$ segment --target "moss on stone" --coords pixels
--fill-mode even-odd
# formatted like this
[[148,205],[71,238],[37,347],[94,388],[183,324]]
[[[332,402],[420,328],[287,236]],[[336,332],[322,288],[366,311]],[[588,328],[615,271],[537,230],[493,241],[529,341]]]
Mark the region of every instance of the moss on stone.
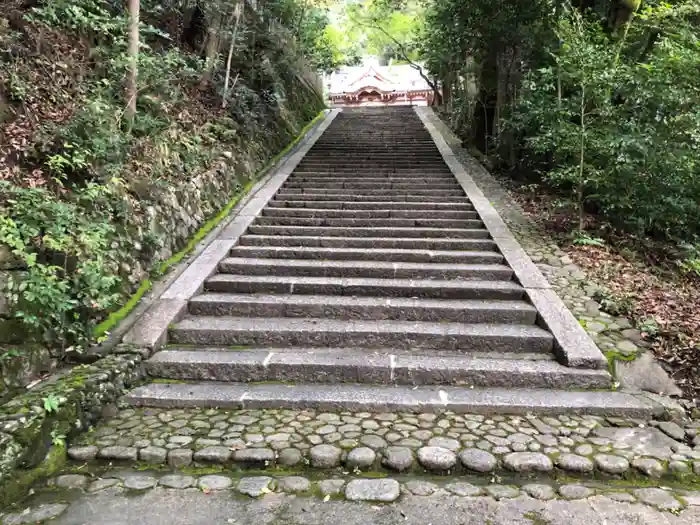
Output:
[[0,486],[0,508],[8,506],[21,500],[29,490],[37,481],[53,476],[62,471],[67,462],[66,445],[64,444],[53,445],[42,462],[37,466],[28,470],[17,470],[5,481]]
[[524,514],[523,517],[531,521],[535,525],[551,525],[551,521],[544,519],[539,512],[535,511],[531,511]]
[[609,350],[604,352],[603,352],[608,362],[608,369],[610,373],[613,377],[616,377],[616,361],[632,361],[637,358],[637,354],[632,354],[628,355],[617,350]]
[[106,320],[96,326],[93,332],[94,337],[98,338],[106,334],[111,330],[129,314],[136,306],[142,298],[152,287],[152,280],[146,279],[141,284],[137,290],[126,303],[123,307],[109,315]]

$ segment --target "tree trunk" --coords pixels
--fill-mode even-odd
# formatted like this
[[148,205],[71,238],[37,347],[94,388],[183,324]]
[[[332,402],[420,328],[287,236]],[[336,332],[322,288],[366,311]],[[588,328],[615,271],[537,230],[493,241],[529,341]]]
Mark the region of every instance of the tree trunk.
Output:
[[139,38],[140,0],[129,0],[128,8],[129,10],[129,25],[128,46],[129,68],[127,77],[126,94],[127,103],[125,113],[129,127],[132,128],[135,119],[138,88],[137,86],[138,70]]
[[206,44],[206,53],[205,57],[206,63],[205,70],[200,83],[200,89],[204,88],[208,85],[212,78],[216,67],[216,60],[219,49],[221,21],[221,15],[217,13],[213,17],[210,25],[208,29]]
[[494,121],[497,91],[497,58],[498,54],[497,50],[493,49],[489,51],[480,67],[478,104],[474,108],[474,144],[485,153],[488,149],[489,138],[492,136],[494,128]]
[[[231,39],[227,60],[226,71],[223,95],[222,96],[222,108],[226,108],[229,86],[230,74],[232,58],[237,38],[238,29],[241,17],[242,9],[241,3],[237,2],[234,9],[235,23]],[[234,86],[238,77],[237,75],[234,82]]]

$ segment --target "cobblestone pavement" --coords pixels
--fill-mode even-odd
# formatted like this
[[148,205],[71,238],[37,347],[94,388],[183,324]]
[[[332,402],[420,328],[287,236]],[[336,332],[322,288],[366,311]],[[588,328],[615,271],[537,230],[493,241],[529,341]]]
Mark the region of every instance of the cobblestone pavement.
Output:
[[[603,289],[598,284],[591,281],[586,274],[552,239],[547,233],[525,215],[520,205],[508,194],[499,181],[465,150],[453,145],[453,151],[512,232],[515,237],[589,335],[608,358],[614,360],[635,358],[649,347],[642,334],[627,317],[609,315],[594,298]],[[638,378],[627,375],[620,377],[625,387],[625,378],[631,387],[639,387],[667,395],[682,393],[661,369],[653,367],[653,377]],[[452,135],[442,121],[436,120],[438,127],[445,137]],[[651,375],[647,365],[644,375]]]
[[76,461],[107,460],[139,461],[149,465],[165,464],[176,468],[194,465],[236,463],[256,467],[311,467],[325,469],[342,467],[351,471],[374,471],[381,469],[395,472],[420,471],[443,473],[509,471],[519,473],[564,472],[586,476],[597,472],[614,475],[639,473],[651,477],[700,475],[700,423],[646,422],[587,416],[530,417],[441,414],[319,413],[312,411],[267,410],[127,409],[86,435],[69,449],[69,456]]
[[675,491],[659,488],[625,488],[571,484],[554,486],[540,482],[519,486],[502,484],[476,485],[465,481],[439,482],[416,480],[401,483],[394,479],[329,479],[318,482],[295,476],[276,478],[264,476],[233,478],[218,474],[198,476],[183,474],[154,475],[144,472],[122,472],[105,473],[114,477],[90,477],[82,475],[65,475],[51,481],[52,488],[37,489],[33,501],[21,510],[1,517],[3,525],[20,525],[50,520],[57,525],[160,525],[229,525],[358,524],[482,525],[513,524],[559,525],[594,524],[619,525],[632,524],[675,525],[700,523],[700,492]]

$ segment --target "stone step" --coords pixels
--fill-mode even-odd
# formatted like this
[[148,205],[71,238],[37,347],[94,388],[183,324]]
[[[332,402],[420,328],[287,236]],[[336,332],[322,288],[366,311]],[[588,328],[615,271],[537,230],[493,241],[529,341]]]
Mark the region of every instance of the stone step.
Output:
[[462,191],[460,185],[455,181],[446,181],[442,182],[417,180],[413,182],[391,182],[378,180],[358,182],[357,180],[335,182],[307,180],[298,180],[294,178],[289,178],[283,188],[287,190],[295,188],[308,189],[306,188],[323,189],[342,189],[363,190],[370,189],[375,190],[379,189],[388,190],[424,190],[428,189],[435,190],[449,190],[458,189]]
[[[363,197],[371,197],[377,195],[377,190],[372,188],[321,188],[311,184],[304,187],[284,187],[275,195],[278,197],[285,195],[341,195]],[[415,187],[414,189],[402,188],[386,188],[381,190],[381,196],[390,196],[393,200],[397,197],[416,196],[425,196],[434,197],[438,200],[443,197],[459,197],[466,199],[464,191],[460,188],[453,189],[431,188],[421,188]]]
[[434,181],[454,183],[456,180],[451,173],[427,173],[423,172],[411,173],[402,172],[398,173],[392,171],[378,172],[373,171],[346,173],[337,173],[330,171],[316,171],[314,172],[294,173],[286,180],[291,181],[349,181],[353,182],[376,181],[380,182],[387,181],[395,181],[411,183],[416,182],[429,182]]
[[640,397],[622,392],[503,388],[424,387],[344,384],[325,385],[321,384],[261,384],[196,382],[192,383],[155,383],[137,388],[127,395],[126,399],[131,405],[161,408],[182,408],[193,407],[247,409],[313,409],[328,412],[352,411],[376,413],[407,412],[421,413],[425,412],[471,414],[570,415],[579,414],[636,418],[647,418],[661,409]]
[[251,234],[258,235],[283,236],[287,235],[292,236],[350,237],[373,237],[378,236],[388,238],[398,237],[403,238],[442,238],[461,239],[488,238],[490,233],[484,228],[465,229],[453,228],[431,228],[423,227],[419,228],[379,227],[327,227],[321,226],[317,227],[295,226],[268,226],[252,224],[248,229]]
[[371,202],[369,201],[359,202],[345,201],[319,201],[321,200],[310,201],[302,199],[296,200],[277,200],[273,199],[268,202],[267,207],[288,208],[340,209],[365,210],[385,210],[389,209],[398,210],[433,210],[438,211],[442,210],[455,211],[474,211],[473,205],[463,199],[460,203],[444,202],[406,202],[384,201]]
[[418,168],[402,168],[371,166],[362,166],[340,167],[329,165],[325,166],[321,165],[315,166],[297,166],[293,172],[297,174],[316,173],[324,173],[335,174],[339,176],[358,175],[397,175],[403,177],[414,175],[427,176],[445,175],[450,178],[454,178],[454,176],[447,166],[422,167]]
[[447,280],[389,279],[325,277],[291,276],[265,276],[222,274],[215,274],[205,282],[205,289],[209,291],[232,293],[261,293],[360,296],[399,297],[417,298],[421,297],[451,299],[476,299],[519,300],[524,297],[524,289],[513,281],[483,281],[471,280],[467,281]]
[[355,260],[430,263],[490,264],[502,264],[504,260],[501,254],[497,252],[479,251],[441,251],[396,249],[334,248],[308,247],[267,246],[244,246],[238,245],[231,250],[230,255],[234,257],[255,258],[323,260]]
[[506,265],[492,264],[466,264],[393,262],[357,260],[339,261],[241,258],[229,257],[219,263],[219,272],[223,273],[244,275],[299,276],[407,279],[479,280],[483,281],[498,280],[511,281],[514,271]]
[[430,173],[445,173],[449,171],[448,167],[441,163],[401,163],[403,164],[384,162],[385,163],[373,162],[365,162],[365,163],[349,161],[345,163],[309,162],[298,164],[294,171],[296,173],[323,171],[340,172],[346,172],[350,173],[366,171],[406,172],[413,173],[417,172]]
[[326,148],[322,150],[314,150],[309,152],[304,159],[324,159],[330,162],[334,162],[337,160],[343,161],[349,158],[354,159],[371,161],[376,160],[404,160],[425,159],[435,161],[443,161],[443,157],[437,148],[431,149],[427,148],[420,150],[409,148],[405,148],[400,151],[364,150],[333,150]]
[[168,341],[173,344],[187,344],[227,346],[293,346],[387,348],[409,350],[440,350],[468,354],[472,352],[551,353],[553,349],[553,336],[548,332],[534,325],[438,323],[402,321],[344,320],[317,318],[304,319],[292,318],[273,318],[198,316],[185,318],[169,330]]
[[465,195],[457,196],[447,196],[415,195],[405,192],[393,195],[384,195],[384,192],[374,192],[370,194],[357,194],[356,192],[325,194],[299,193],[291,193],[283,192],[275,195],[271,202],[301,201],[342,202],[358,202],[362,203],[383,202],[406,203],[427,203],[432,204],[437,201],[443,204],[449,203],[460,204],[469,202]]
[[281,208],[267,207],[262,212],[262,217],[289,217],[312,218],[354,218],[361,219],[400,218],[449,220],[454,220],[461,219],[466,220],[479,218],[478,212],[473,211],[415,210],[381,210],[383,209],[369,210],[315,209],[293,208]]
[[473,323],[506,323],[530,325],[535,323],[537,315],[536,309],[526,301],[461,300],[368,297],[364,296],[300,295],[279,294],[275,295],[249,294],[205,293],[190,299],[189,310],[190,315],[249,317],[312,317],[316,318],[389,320]]
[[372,168],[385,166],[389,168],[406,168],[413,169],[433,167],[442,169],[445,165],[443,158],[415,158],[409,159],[397,157],[367,159],[355,156],[343,156],[335,159],[321,158],[306,158],[299,162],[297,167],[326,166],[333,168],[340,168],[347,167],[351,168],[360,167],[368,167]]
[[255,224],[269,226],[292,226],[357,227],[418,227],[464,229],[484,228],[483,222],[476,219],[428,219],[406,218],[325,218],[293,217],[268,217],[262,216],[255,219]]
[[181,380],[233,382],[294,382],[312,384],[338,384],[347,383],[385,385],[444,385],[480,388],[500,388],[599,389],[611,387],[611,378],[607,371],[571,369],[554,361],[542,360],[477,358],[461,356],[439,357],[420,355],[396,355],[390,352],[375,353],[360,349],[310,349],[303,351],[293,348],[278,349],[223,350],[211,349],[169,349],[158,352],[145,364],[147,373],[152,377]]
[[240,244],[246,246],[277,246],[341,248],[365,248],[369,249],[384,248],[391,248],[425,250],[491,251],[497,251],[497,244],[489,239],[478,239],[422,238],[350,237],[293,236],[289,235],[277,236],[244,234],[239,240]]

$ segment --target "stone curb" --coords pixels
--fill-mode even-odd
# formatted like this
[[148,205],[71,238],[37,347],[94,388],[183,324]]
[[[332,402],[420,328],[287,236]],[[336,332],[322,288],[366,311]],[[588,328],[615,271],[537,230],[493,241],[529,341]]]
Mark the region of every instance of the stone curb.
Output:
[[533,304],[538,309],[541,325],[551,331],[555,338],[555,351],[560,362],[570,367],[605,369],[608,365],[607,360],[566,307],[557,294],[550,289],[549,283],[510,232],[505,223],[460,162],[450,146],[433,122],[438,118],[429,107],[416,107],[415,111],[430,134],[448,166],[463,188],[508,263]]
[[[503,484],[497,479],[489,483],[470,480],[451,481],[446,480],[375,478],[351,477],[345,476],[315,481],[299,475],[233,477],[224,473],[199,476],[173,473],[162,475],[156,473],[123,471],[94,478],[80,474],[66,474],[50,480],[48,484],[49,489],[68,490],[78,490],[92,494],[108,490],[115,494],[130,491],[141,492],[158,488],[162,490],[198,490],[208,492],[227,491],[248,498],[262,498],[274,492],[319,498],[374,503],[392,503],[404,496],[435,497],[487,497],[497,500],[520,498],[531,498],[541,500],[583,500],[596,496],[603,496],[619,502],[637,502],[665,511],[678,512],[689,506],[700,506],[700,491],[666,488],[641,488],[633,486],[606,486],[600,483],[581,484],[571,483],[551,483],[535,481]],[[4,523],[12,523],[13,515],[6,515]],[[54,517],[60,514],[65,508],[56,507]]]
[[254,219],[274,195],[308,151],[332,122],[339,110],[331,110],[307,133],[306,137],[281,160],[271,174],[257,184],[242,203],[233,210],[231,220],[220,230],[216,236],[197,257],[190,261],[185,269],[151,305],[124,336],[123,342],[151,350],[151,352],[166,343],[168,327],[183,316],[187,307],[187,301],[202,289],[204,281],[215,272],[218,264],[229,252]]

